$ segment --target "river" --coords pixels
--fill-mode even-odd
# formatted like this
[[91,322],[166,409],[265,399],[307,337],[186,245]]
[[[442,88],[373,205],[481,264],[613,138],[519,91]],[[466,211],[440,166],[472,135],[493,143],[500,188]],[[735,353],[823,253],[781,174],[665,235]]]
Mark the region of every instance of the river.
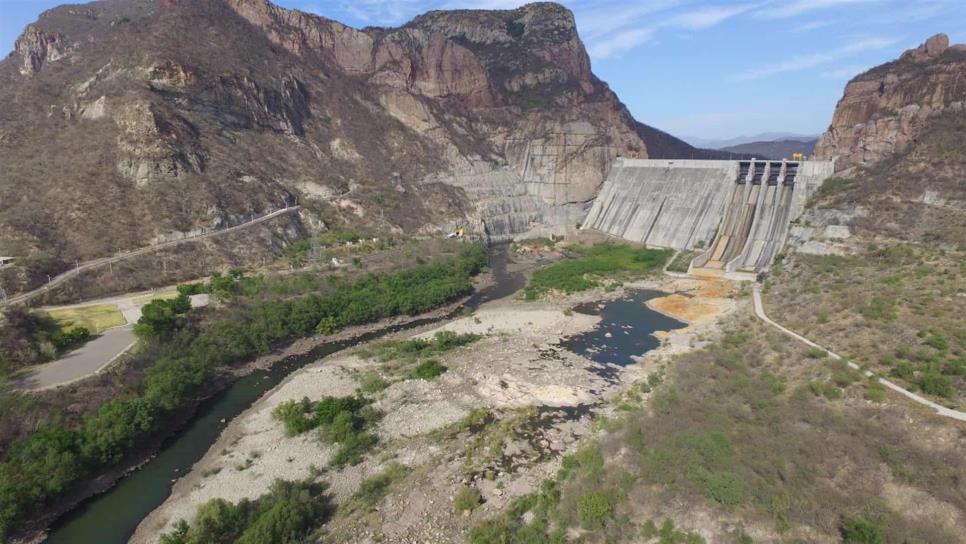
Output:
[[410,329],[451,318],[463,308],[476,308],[482,303],[511,295],[525,285],[524,273],[508,271],[508,247],[501,245],[491,248],[490,261],[493,283],[475,293],[457,311],[440,318],[427,318],[365,334],[355,339],[321,345],[307,354],[289,357],[264,370],[258,370],[237,380],[225,390],[202,403],[195,415],[179,432],[165,441],[157,455],[138,469],[125,476],[107,491],[87,500],[55,522],[45,542],[49,544],[125,544],[140,522],[169,496],[174,482],[188,471],[207,451],[230,422],[293,372],[328,355],[400,330]]

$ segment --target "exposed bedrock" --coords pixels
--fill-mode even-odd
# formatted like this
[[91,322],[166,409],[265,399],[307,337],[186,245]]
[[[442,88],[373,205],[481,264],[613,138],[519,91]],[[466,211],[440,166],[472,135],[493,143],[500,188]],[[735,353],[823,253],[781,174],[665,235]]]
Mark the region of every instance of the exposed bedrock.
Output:
[[815,159],[836,159],[836,167],[840,169],[872,163],[906,148],[918,138],[929,120],[948,112],[961,112],[966,104],[966,88],[961,81],[966,61],[966,45],[950,45],[947,35],[937,34],[917,48],[906,51],[899,59],[879,66],[857,76],[848,83],[843,96],[838,103],[831,124],[816,146]]

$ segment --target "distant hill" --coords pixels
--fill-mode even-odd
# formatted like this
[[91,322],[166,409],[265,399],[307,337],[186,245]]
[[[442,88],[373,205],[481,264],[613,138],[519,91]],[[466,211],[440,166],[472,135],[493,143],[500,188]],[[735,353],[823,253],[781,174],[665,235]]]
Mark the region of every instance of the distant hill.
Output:
[[794,153],[802,153],[810,156],[818,140],[816,137],[808,140],[786,139],[774,141],[759,141],[746,143],[723,148],[719,151],[725,151],[740,154],[747,154],[752,155],[757,158],[774,159],[791,158]]
[[700,159],[707,160],[716,159],[749,158],[752,157],[738,156],[733,152],[695,147],[683,140],[653,127],[637,122],[636,127],[636,133],[647,145],[648,157],[654,159]]
[[726,139],[715,139],[687,136],[682,138],[690,144],[701,148],[716,149],[723,149],[750,143],[763,142],[770,142],[782,140],[809,141],[817,138],[821,135],[815,134],[800,134],[788,132],[765,132],[753,135],[742,136]]

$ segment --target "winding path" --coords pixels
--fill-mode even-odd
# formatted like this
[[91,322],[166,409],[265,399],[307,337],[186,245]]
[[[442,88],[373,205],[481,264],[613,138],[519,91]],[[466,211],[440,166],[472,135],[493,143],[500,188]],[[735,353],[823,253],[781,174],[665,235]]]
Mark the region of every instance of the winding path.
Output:
[[6,304],[11,305],[26,302],[87,270],[157,250],[203,239],[218,236],[247,228],[274,218],[278,216],[298,210],[301,206],[293,205],[252,219],[245,223],[226,228],[159,243],[132,250],[109,257],[105,257],[86,262],[51,279],[52,280],[40,288],[9,298],[5,303],[0,301],[0,306]]
[[[877,381],[884,386],[918,403],[934,410],[941,416],[966,422],[966,413],[956,410],[944,407],[928,399],[909,391],[894,383],[878,376]],[[800,341],[807,345],[827,351],[830,357],[837,360],[843,360],[841,356],[776,323],[765,314],[761,297],[761,290],[760,285],[755,283],[753,293],[755,315],[763,321],[787,335]],[[849,367],[864,373],[868,377],[874,376],[872,372],[864,371],[857,365],[850,361],[846,361]]]

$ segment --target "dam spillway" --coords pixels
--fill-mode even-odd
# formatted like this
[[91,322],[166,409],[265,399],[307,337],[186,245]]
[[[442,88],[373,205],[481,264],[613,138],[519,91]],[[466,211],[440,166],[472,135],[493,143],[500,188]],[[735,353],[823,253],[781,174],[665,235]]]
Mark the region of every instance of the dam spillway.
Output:
[[654,160],[617,158],[581,227],[602,231],[646,246],[703,251],[693,260],[693,266],[731,271],[755,271],[767,269],[783,246],[790,222],[802,213],[807,197],[834,171],[831,162],[752,160]]

